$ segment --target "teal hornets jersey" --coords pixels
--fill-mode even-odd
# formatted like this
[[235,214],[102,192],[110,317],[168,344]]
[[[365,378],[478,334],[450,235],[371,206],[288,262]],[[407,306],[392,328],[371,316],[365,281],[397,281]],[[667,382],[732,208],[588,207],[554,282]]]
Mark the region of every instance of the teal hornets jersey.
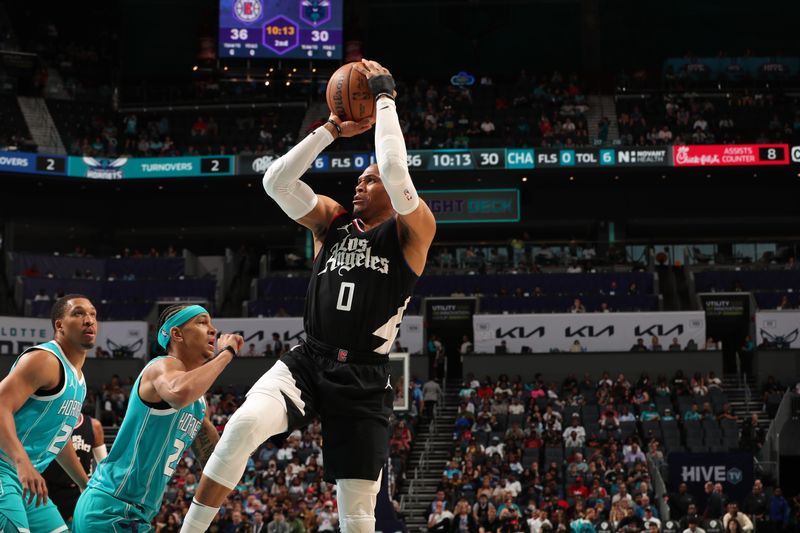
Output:
[[[54,340],[32,347],[22,353],[11,367],[12,372],[24,354],[37,350],[43,350],[51,353],[58,358],[64,373],[64,383],[60,390],[52,395],[44,396],[32,395],[14,415],[17,436],[37,471],[42,473],[64,447],[79,419],[81,408],[86,395],[86,386],[83,374],[78,378],[78,372],[63,353],[59,345]],[[16,469],[11,459],[0,448],[0,469],[16,477]]]
[[[160,508],[164,492],[184,451],[190,446],[201,427],[206,409],[206,404],[204,396],[179,411],[169,407],[157,408],[146,405],[138,394],[141,372],[132,388],[126,414],[108,456],[99,464],[89,483],[89,488],[96,488],[118,499],[144,509],[152,518]],[[159,357],[151,361],[147,366],[163,358]]]

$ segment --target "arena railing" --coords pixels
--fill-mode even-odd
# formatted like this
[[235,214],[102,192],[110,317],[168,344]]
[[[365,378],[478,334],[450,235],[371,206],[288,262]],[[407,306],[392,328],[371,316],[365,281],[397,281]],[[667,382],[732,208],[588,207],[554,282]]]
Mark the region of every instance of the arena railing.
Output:
[[771,421],[766,434],[764,442],[759,452],[756,457],[763,470],[776,480],[776,486],[780,486],[780,434],[781,430],[791,417],[792,411],[792,400],[795,395],[791,390],[787,390],[784,394],[774,417]]
[[661,471],[652,459],[648,457],[647,463],[650,476],[653,483],[654,495],[657,502],[658,508],[662,523],[664,523],[670,520],[670,510],[665,498],[668,494],[664,480]]

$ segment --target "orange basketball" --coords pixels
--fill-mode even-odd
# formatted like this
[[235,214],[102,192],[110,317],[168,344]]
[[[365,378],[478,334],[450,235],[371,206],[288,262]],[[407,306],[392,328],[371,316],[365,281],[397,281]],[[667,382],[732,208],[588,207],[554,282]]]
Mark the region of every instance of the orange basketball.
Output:
[[329,109],[342,120],[349,120],[358,121],[373,116],[375,112],[375,101],[369,90],[367,77],[352,67],[360,62],[351,62],[340,67],[331,77],[327,85],[326,98]]

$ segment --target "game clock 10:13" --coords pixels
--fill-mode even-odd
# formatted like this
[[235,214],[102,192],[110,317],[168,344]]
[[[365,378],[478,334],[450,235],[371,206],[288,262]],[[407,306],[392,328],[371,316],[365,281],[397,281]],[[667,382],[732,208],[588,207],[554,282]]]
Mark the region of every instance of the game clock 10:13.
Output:
[[233,58],[337,59],[342,57],[342,0],[220,0],[218,52],[220,59]]

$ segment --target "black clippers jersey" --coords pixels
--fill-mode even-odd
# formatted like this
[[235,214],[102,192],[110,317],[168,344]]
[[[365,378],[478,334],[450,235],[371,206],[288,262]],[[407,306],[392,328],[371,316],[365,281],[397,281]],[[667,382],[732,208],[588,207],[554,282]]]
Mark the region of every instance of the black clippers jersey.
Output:
[[307,294],[304,321],[305,331],[317,340],[335,347],[361,352],[372,352],[384,355],[391,351],[397,332],[418,277],[406,263],[398,236],[398,228],[395,216],[364,233],[361,220],[344,213],[333,221],[320,251],[315,260]]

